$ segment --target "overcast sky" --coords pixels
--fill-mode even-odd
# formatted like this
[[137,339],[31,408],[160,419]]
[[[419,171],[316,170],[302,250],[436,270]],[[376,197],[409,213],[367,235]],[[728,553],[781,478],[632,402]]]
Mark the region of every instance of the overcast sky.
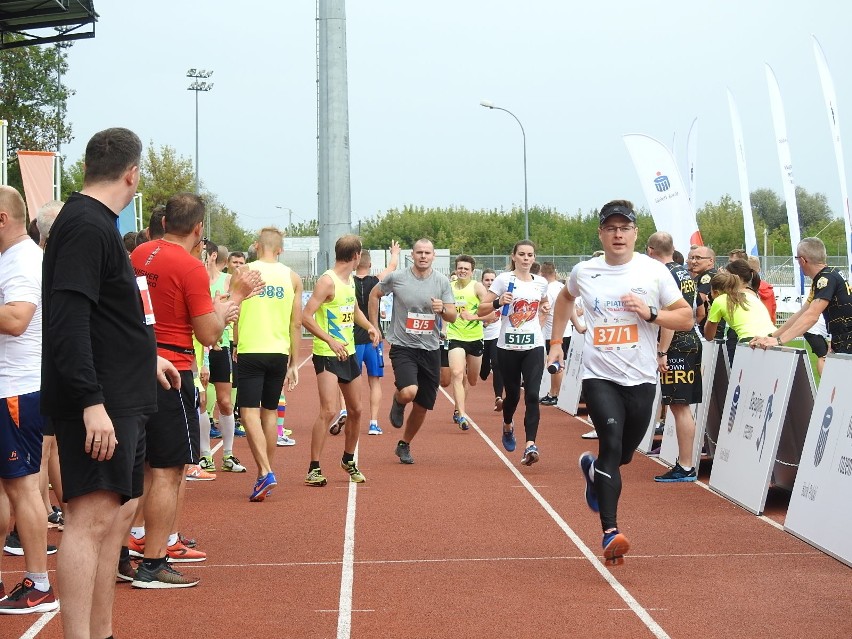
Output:
[[[743,124],[751,190],[766,187],[782,192],[763,63],[774,68],[784,99],[796,184],[825,193],[835,213],[840,211],[839,181],[810,36],[819,38],[836,82],[841,129],[847,146],[847,167],[852,164],[852,4],[841,0],[673,2],[518,0],[361,0],[347,3],[352,219],[356,222],[405,204],[507,209],[523,205],[522,141],[519,126],[508,114],[480,107],[481,98],[513,111],[527,131],[529,203],[568,212],[585,211],[622,196],[647,207],[621,137],[625,132],[645,133],[672,145],[684,171],[687,133],[693,118],[698,117],[697,191],[699,203],[739,192],[725,87],[735,94]],[[79,41],[70,49],[67,82],[76,92],[67,111],[77,139],[62,149],[71,161],[81,157],[90,134],[109,126],[126,126],[137,132],[145,144],[170,145],[188,159],[195,154],[195,96],[185,75],[188,68],[213,69],[213,91],[200,94],[200,174],[204,185],[235,211],[245,228],[288,223],[282,207],[293,209],[295,223],[317,216],[316,104],[316,8],[314,0],[203,2],[95,0],[100,18],[95,39]]]

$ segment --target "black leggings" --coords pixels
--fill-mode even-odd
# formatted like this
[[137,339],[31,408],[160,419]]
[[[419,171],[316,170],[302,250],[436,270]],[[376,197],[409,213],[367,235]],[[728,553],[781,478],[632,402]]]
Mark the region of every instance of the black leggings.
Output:
[[480,374],[480,379],[483,381],[487,380],[490,372],[493,372],[492,381],[495,397],[502,397],[504,387],[502,375],[497,360],[497,338],[484,341],[484,349]]
[[540,418],[539,395],[541,379],[544,368],[544,347],[540,346],[526,351],[515,351],[503,349],[498,349],[498,362],[505,387],[505,397],[503,405],[503,416],[504,424],[512,423],[513,417],[520,400],[521,381],[523,377],[525,410],[524,421],[526,441],[535,441]]
[[597,379],[585,379],[582,384],[590,417],[594,425],[599,438],[599,455],[595,465],[594,483],[600,507],[600,518],[604,531],[617,527],[617,508],[622,486],[622,482],[619,467],[630,462],[634,452],[648,429],[654,407],[655,385],[647,383],[633,386],[623,386],[607,380]]

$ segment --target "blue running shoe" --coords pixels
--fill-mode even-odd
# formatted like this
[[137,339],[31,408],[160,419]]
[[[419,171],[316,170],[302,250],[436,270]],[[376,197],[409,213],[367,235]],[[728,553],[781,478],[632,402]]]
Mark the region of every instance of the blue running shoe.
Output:
[[470,424],[466,416],[460,415],[457,421],[458,426],[462,431],[466,431],[470,429]]
[[513,452],[516,447],[516,443],[513,426],[511,426],[509,431],[504,430],[502,436],[502,442],[504,449],[508,452]]
[[246,437],[246,432],[243,426],[239,424],[235,426],[235,434],[234,432],[235,437]]
[[520,463],[527,466],[530,466],[539,461],[539,453],[536,444],[531,444],[526,447],[524,454]]
[[585,482],[585,499],[589,508],[594,512],[599,512],[599,505],[594,483],[590,477],[590,470],[596,459],[588,450],[579,457],[579,463]]
[[604,551],[605,565],[620,565],[624,563],[624,555],[630,550],[630,544],[626,536],[620,533],[617,529],[603,534],[602,545]]
[[258,479],[249,498],[253,502],[262,502],[270,493],[271,489],[278,485],[273,471]]
[[210,438],[213,439],[220,439],[222,436],[221,431],[215,426],[211,426],[210,431]]

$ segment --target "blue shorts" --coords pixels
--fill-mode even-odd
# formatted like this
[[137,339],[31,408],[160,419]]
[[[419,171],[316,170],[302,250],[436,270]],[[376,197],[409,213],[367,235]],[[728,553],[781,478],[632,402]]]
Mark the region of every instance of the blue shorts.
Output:
[[384,363],[382,350],[383,346],[374,347],[371,343],[366,344],[356,344],[356,361],[359,372],[362,370],[362,365],[365,364],[367,369],[367,373],[369,377],[383,377],[384,371]]
[[40,413],[40,390],[23,395],[0,399],[0,479],[14,479],[40,472],[43,435],[43,419]]

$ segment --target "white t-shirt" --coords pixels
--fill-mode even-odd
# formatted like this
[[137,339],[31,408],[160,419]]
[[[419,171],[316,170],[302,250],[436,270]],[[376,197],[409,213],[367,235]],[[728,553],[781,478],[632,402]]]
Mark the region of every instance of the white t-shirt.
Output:
[[513,299],[507,315],[501,316],[497,347],[507,350],[530,350],[544,344],[538,312],[542,298],[546,298],[547,282],[542,276],[532,275],[532,281],[525,282],[518,279],[510,272],[504,272],[496,276],[489,290],[499,296],[508,291],[510,282],[514,282]]
[[626,386],[657,382],[657,338],[659,327],[642,319],[634,312],[625,310],[620,297],[631,292],[642,298],[646,303],[662,309],[683,298],[679,289],[667,268],[662,263],[635,252],[632,260],[626,264],[617,266],[608,265],[602,256],[578,263],[573,269],[567,285],[570,295],[583,299],[587,329],[583,351],[584,379],[604,379]]
[[[565,285],[557,279],[547,284],[547,296],[550,307],[550,312],[545,316],[545,320],[542,326],[542,332],[545,340],[552,340],[552,334],[553,314],[555,301],[560,292]],[[573,328],[569,319],[562,337],[572,337]]]
[[0,333],[0,397],[6,398],[40,391],[41,383],[42,309],[41,300],[42,268],[43,251],[33,241],[27,239],[12,246],[0,255],[0,306],[12,302],[24,302],[36,305],[36,310],[26,330],[19,337]]

